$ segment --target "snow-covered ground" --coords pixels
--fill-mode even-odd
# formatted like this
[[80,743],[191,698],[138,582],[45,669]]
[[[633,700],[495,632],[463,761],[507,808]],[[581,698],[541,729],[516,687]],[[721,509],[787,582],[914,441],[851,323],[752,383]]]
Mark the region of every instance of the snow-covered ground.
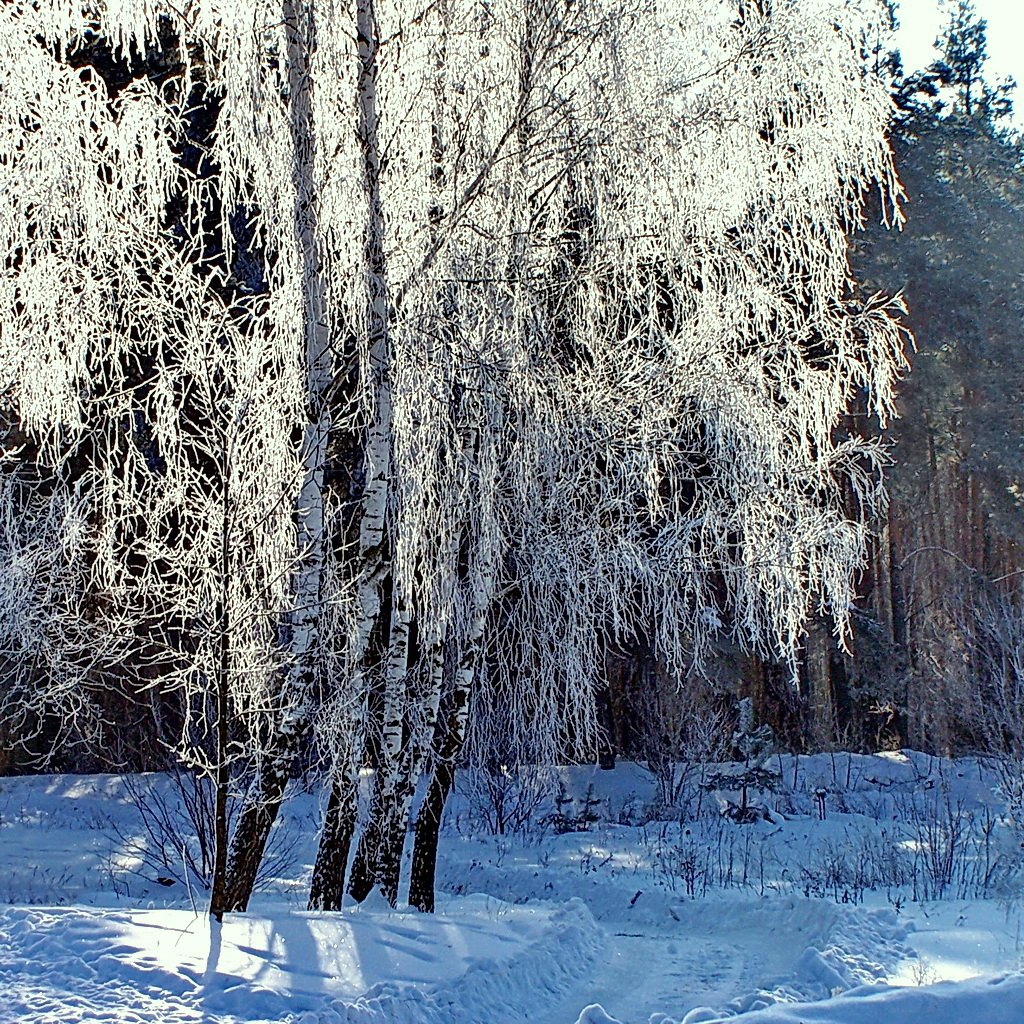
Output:
[[[1017,974],[1024,945],[1024,876],[1019,836],[1002,819],[996,777],[975,761],[945,762],[916,754],[844,755],[773,759],[782,785],[764,798],[768,819],[742,825],[718,816],[716,796],[691,789],[688,814],[658,810],[657,785],[641,767],[624,763],[610,773],[579,767],[545,774],[526,787],[508,785],[499,804],[467,778],[453,801],[438,860],[441,895],[437,915],[390,909],[379,898],[332,915],[303,911],[303,884],[313,852],[317,795],[299,793],[289,803],[278,834],[278,867],[246,915],[228,915],[220,928],[202,914],[205,897],[175,864],[162,871],[140,852],[139,797],[173,809],[177,791],[165,776],[0,778],[0,1010],[0,1023],[100,1022],[374,1024],[665,1024],[741,1018],[747,1024],[1024,1023],[1024,979]],[[498,817],[505,818],[506,835],[491,832]]]

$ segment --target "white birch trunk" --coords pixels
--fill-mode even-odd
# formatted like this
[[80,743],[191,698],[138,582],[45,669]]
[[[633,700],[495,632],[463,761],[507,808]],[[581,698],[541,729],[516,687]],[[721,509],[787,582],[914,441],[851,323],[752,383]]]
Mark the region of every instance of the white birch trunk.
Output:
[[313,120],[311,58],[317,42],[313,4],[286,0],[283,7],[288,43],[289,101],[295,194],[294,238],[300,255],[305,343],[307,418],[302,450],[302,481],[295,507],[298,564],[293,575],[293,605],[287,617],[288,651],[279,697],[277,722],[240,810],[229,858],[225,910],[245,910],[251,895],[260,862],[293,766],[311,727],[317,679],[322,588],[326,554],[324,476],[331,419],[328,397],[332,381],[330,335],[324,303],[325,287],[319,237],[317,184],[315,178],[316,127]]
[[[349,660],[353,674],[347,693],[356,694],[353,712],[342,712],[349,743],[337,751],[331,773],[331,789],[311,886],[311,904],[331,909],[340,905],[348,852],[354,827],[359,763],[362,757],[371,641],[381,610],[383,584],[390,572],[389,508],[391,504],[393,415],[390,381],[390,305],[381,199],[381,163],[377,93],[379,34],[373,0],[356,0],[356,29],[359,70],[357,82],[358,131],[366,205],[365,254],[367,369],[373,380],[374,405],[365,447],[364,488],[360,509],[356,625]],[[394,668],[388,675],[404,674],[409,628],[408,612],[400,612],[392,626]]]

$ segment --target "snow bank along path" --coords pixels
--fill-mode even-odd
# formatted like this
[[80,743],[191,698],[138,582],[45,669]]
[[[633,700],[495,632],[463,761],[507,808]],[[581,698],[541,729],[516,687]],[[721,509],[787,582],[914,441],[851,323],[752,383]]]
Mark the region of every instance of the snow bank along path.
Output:
[[513,907],[488,897],[472,896],[452,902],[441,915],[399,914],[375,907],[333,915],[282,913],[271,916],[228,915],[221,929],[204,917],[182,910],[116,911],[79,908],[8,908],[0,912],[0,1020],[5,1024],[175,1024],[179,1022],[294,1021],[298,1024],[478,1024],[508,1017],[528,993],[535,1003],[550,1002],[585,973],[602,948],[602,932],[579,900],[557,907]]
[[626,917],[610,915],[607,902],[601,920],[608,932],[605,948],[588,975],[552,1006],[525,1018],[532,1024],[572,1024],[584,1004],[597,1004],[610,1019],[623,1024],[647,1024],[653,1009],[682,1016],[694,1006],[720,1008],[710,1016],[742,1014],[781,1001],[811,1001],[888,977],[911,953],[905,942],[905,927],[888,908],[840,908],[825,901],[786,897],[770,900],[722,898],[696,902],[668,898],[659,893],[643,894]]

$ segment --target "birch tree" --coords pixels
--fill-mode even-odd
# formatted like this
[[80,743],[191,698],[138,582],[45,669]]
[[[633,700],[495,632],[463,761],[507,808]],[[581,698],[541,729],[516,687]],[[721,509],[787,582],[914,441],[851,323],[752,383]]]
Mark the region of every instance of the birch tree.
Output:
[[[180,751],[185,760],[216,776],[223,798],[228,758],[257,760],[257,779],[272,775],[281,760],[268,738],[268,719],[280,733],[304,714],[318,649],[314,633],[321,584],[325,519],[319,488],[324,446],[319,377],[325,346],[313,280],[302,153],[296,153],[301,103],[286,104],[289,81],[280,80],[268,106],[251,96],[257,116],[242,149],[217,116],[241,80],[217,81],[213,51],[200,52],[204,37],[176,40],[169,19],[130,7],[101,12],[47,5],[7,5],[2,13],[5,200],[0,218],[7,256],[4,278],[3,371],[10,418],[32,439],[56,486],[80,496],[88,592],[99,607],[99,634],[121,636],[120,659],[150,664],[149,679],[180,693],[184,712]],[[290,171],[280,184],[266,174],[261,145],[284,147]],[[172,73],[156,81],[137,53],[161,47]],[[217,862],[222,891],[227,869],[223,841]],[[214,909],[227,898],[215,884]],[[237,745],[229,755],[229,719]],[[258,262],[243,274],[242,260]]]
[[[4,252],[2,366],[10,415],[36,440],[40,459],[88,501],[89,586],[130,612],[132,637],[156,637],[170,653],[159,670],[209,708],[222,786],[228,757],[252,767],[214,910],[244,909],[291,770],[314,729],[330,766],[330,792],[310,902],[337,907],[357,826],[357,777],[369,751],[377,769],[349,885],[358,898],[377,885],[394,901],[413,788],[424,766],[433,770],[422,828],[421,866],[470,723],[501,705],[530,756],[547,759],[591,740],[601,636],[646,632],[670,665],[682,666],[718,628],[791,654],[811,609],[829,608],[842,632],[865,527],[843,514],[842,489],[853,483],[867,508],[877,489],[871,445],[835,437],[850,396],[865,390],[884,418],[900,361],[900,332],[885,302],[851,302],[846,232],[860,221],[865,187],[897,192],[884,136],[889,98],[862,58],[862,41],[880,15],[873,3],[557,0],[196,3],[124,2],[91,8],[41,1],[5,4],[0,24]],[[101,39],[121,75],[102,77],[79,54]],[[154,48],[166,57],[159,76],[140,70]]]
[[[860,181],[895,190],[883,134],[889,107],[884,87],[860,61],[866,10],[833,11],[845,32],[819,7],[749,5],[710,21],[685,12],[540,4],[430,11],[406,24],[396,8],[372,22],[379,134],[394,139],[422,130],[419,189],[407,165],[391,163],[379,183],[395,281],[392,309],[393,476],[389,526],[393,539],[391,623],[406,631],[410,603],[416,628],[451,645],[446,719],[437,724],[436,661],[428,654],[413,676],[405,648],[383,647],[374,795],[350,882],[357,899],[377,883],[393,901],[411,786],[432,723],[439,729],[423,832],[439,813],[472,703],[477,712],[501,707],[527,755],[543,761],[593,739],[593,686],[601,661],[598,635],[645,632],[678,670],[723,622],[745,642],[793,656],[811,610],[830,607],[841,631],[865,532],[843,513],[842,488],[853,483],[867,511],[877,483],[871,446],[834,438],[838,419],[853,393],[866,389],[883,417],[890,409],[901,336],[883,299],[856,306],[849,297],[845,231],[861,217]],[[402,52],[386,59],[375,45],[401,35]],[[461,507],[471,511],[460,529],[447,517]],[[455,356],[447,372],[436,332]],[[459,396],[457,402],[423,402],[425,394]],[[437,538],[463,538],[446,552]],[[408,225],[424,232],[425,254]],[[426,470],[444,475],[432,490]],[[454,476],[465,459],[467,483]]]

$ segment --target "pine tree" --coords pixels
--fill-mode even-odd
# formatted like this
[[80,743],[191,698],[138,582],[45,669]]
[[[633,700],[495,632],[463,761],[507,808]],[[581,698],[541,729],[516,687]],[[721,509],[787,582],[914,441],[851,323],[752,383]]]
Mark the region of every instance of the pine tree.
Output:
[[903,232],[871,231],[857,243],[853,264],[866,289],[902,291],[908,307],[907,322],[917,340],[912,372],[901,389],[901,419],[886,431],[895,463],[888,473],[891,502],[872,553],[854,659],[848,666],[846,708],[856,714],[873,704],[891,709],[901,742],[942,751],[980,743],[985,730],[971,720],[971,641],[961,602],[987,607],[995,590],[1007,589],[1021,565],[1020,497],[1024,479],[1021,448],[1024,378],[1021,373],[1022,317],[1019,282],[1024,266],[1024,183],[1019,139],[1001,126],[1011,111],[1009,87],[992,86],[984,76],[985,24],[966,3],[953,9],[949,30],[938,43],[943,59],[897,88],[911,97],[922,81],[931,83],[936,103],[907,106],[893,145],[908,198]]
[[987,21],[978,15],[971,0],[946,0],[949,21],[942,35],[934,42],[941,56],[926,69],[909,76],[898,92],[905,109],[941,116],[956,116],[975,120],[992,129],[1012,113],[1012,93],[1016,86],[1012,77],[993,84],[984,76],[987,59]]

